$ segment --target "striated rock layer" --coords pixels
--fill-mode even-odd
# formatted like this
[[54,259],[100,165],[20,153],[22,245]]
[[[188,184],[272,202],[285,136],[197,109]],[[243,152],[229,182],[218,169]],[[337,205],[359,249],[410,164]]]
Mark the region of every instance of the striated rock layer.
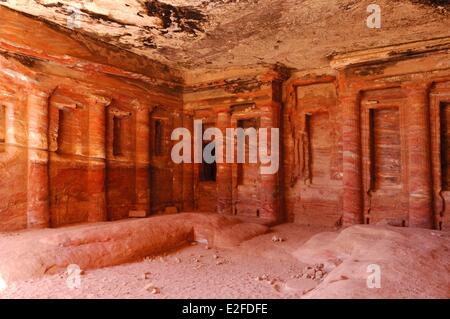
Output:
[[[215,212],[270,224],[292,221],[305,225],[345,226],[383,222],[391,225],[448,230],[450,226],[449,197],[449,149],[450,39],[445,37],[331,55],[328,67],[297,72],[280,64],[227,68],[219,72],[199,70],[183,72],[75,32],[62,29],[1,7],[0,36],[0,211],[0,231],[55,227],[93,222],[113,221],[139,216],[185,211]],[[174,128],[186,128],[193,132],[194,121],[201,121],[204,129],[214,128],[223,133],[229,128],[279,129],[278,149],[279,169],[272,174],[262,174],[262,161],[239,163],[174,163],[170,152],[177,141],[170,140]]]

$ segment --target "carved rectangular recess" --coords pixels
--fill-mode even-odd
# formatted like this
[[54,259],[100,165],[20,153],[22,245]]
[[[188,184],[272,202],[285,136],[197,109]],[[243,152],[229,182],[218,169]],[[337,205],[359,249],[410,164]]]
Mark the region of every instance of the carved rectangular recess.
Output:
[[369,110],[370,132],[370,150],[371,176],[372,190],[374,190],[400,186],[402,183],[402,169],[401,148],[400,125],[400,113],[397,107],[373,109]]

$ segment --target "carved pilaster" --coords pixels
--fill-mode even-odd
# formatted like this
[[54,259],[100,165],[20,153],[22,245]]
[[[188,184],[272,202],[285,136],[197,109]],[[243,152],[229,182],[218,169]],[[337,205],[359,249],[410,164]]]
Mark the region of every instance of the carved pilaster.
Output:
[[[217,210],[219,214],[225,214],[230,215],[233,213],[232,190],[233,186],[232,177],[232,164],[226,163],[226,155],[224,152],[222,162],[217,164]],[[217,115],[217,126],[222,132],[224,140],[222,144],[224,147],[230,143],[234,143],[234,140],[229,141],[226,137],[226,129],[231,127],[231,114],[227,111],[220,111]]]
[[49,211],[49,203],[48,199],[49,195],[48,158],[48,146],[49,98],[52,92],[38,91],[31,91],[27,98],[28,126],[28,178],[27,201],[27,212],[28,228],[44,228],[49,227],[50,218]]
[[421,83],[409,83],[403,86],[406,92],[408,101],[407,114],[408,132],[407,136],[408,144],[408,162],[409,210],[409,227],[431,228],[433,224],[432,189],[432,180],[430,146],[431,144],[429,126],[429,85]]
[[106,197],[105,183],[106,177],[106,115],[107,109],[111,102],[111,99],[98,96],[93,96],[88,99],[89,119],[89,158],[88,181],[89,205],[90,206],[88,218],[89,222],[99,222],[107,220]]
[[343,114],[343,182],[344,186],[343,199],[343,226],[349,226],[363,223],[362,175],[361,156],[361,138],[360,115],[360,95],[356,92],[348,93],[340,97],[341,106]]

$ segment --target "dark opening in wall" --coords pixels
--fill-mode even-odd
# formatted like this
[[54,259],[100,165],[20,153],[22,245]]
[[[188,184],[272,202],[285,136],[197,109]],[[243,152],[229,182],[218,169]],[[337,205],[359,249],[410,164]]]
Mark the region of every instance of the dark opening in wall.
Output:
[[164,124],[162,120],[156,120],[154,124],[154,155],[157,156],[163,156],[164,154]]
[[123,155],[122,144],[122,122],[121,124],[122,119],[114,115],[113,120],[113,155],[115,156],[119,156]]
[[63,133],[64,119],[64,112],[62,109],[58,109],[57,128],[57,137],[56,141],[57,145],[56,151],[60,154],[63,150],[63,146],[64,138],[63,140],[64,131]]
[[441,186],[443,191],[448,191],[450,184],[450,172],[449,168],[450,152],[450,147],[449,143],[450,139],[450,103],[440,103],[440,130],[441,128],[440,137],[441,147],[440,151],[441,163]]
[[314,116],[310,113],[306,113],[308,114],[305,114],[305,126],[304,130],[305,134],[305,138],[303,142],[304,154],[305,154],[304,159],[304,181],[306,182],[312,183],[312,175],[311,171],[312,157],[311,140],[312,132],[311,128],[312,116]]
[[[200,172],[200,181],[205,182],[214,182],[216,181],[217,167],[216,161],[212,162],[214,163],[206,163],[203,157]],[[216,149],[214,148],[211,152],[211,154],[215,157],[216,153]],[[208,143],[204,143],[203,146],[203,152],[205,148]]]

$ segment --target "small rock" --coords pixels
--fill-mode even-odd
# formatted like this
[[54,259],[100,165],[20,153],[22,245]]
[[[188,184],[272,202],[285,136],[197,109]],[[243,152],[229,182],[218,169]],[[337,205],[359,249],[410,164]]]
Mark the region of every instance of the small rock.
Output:
[[311,277],[313,277],[315,274],[315,270],[313,268],[309,268],[306,272],[306,274],[310,276]]
[[280,292],[281,291],[281,287],[277,284],[272,286],[275,291]]
[[324,264],[322,263],[318,264],[315,264],[314,267],[315,268],[319,270],[323,269],[324,268]]
[[217,255],[213,255],[214,260],[215,259],[219,259],[219,256]]
[[152,294],[158,294],[160,293],[160,289],[157,287],[152,283],[149,284],[144,287],[144,290],[148,291]]
[[278,236],[273,236],[272,238],[272,242],[283,242],[284,240],[284,239]]
[[144,280],[148,280],[150,278],[151,274],[150,272],[145,272],[142,277],[143,277]]
[[156,287],[154,287],[151,292],[151,294],[160,294],[160,289]]
[[149,291],[153,290],[155,287],[156,286],[152,283],[147,284],[144,288],[144,290]]

